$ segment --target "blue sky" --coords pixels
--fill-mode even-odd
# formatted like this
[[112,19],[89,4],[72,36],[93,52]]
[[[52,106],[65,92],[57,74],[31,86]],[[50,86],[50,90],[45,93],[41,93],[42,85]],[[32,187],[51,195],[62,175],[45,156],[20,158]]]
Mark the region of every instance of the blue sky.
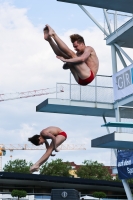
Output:
[[[41,0],[37,1],[35,0],[31,1],[33,0],[26,1],[16,0],[12,2],[19,8],[28,8],[28,12],[27,15],[28,17],[34,25],[38,26],[39,24],[43,24],[47,23],[51,25],[54,28],[56,28],[56,31],[60,31],[60,33],[69,29],[72,29],[77,28],[80,30],[84,29],[88,27],[88,23],[86,23],[87,17],[82,11],[79,7],[78,5],[60,2],[59,2],[55,0],[50,1],[46,0],[47,1]],[[102,11],[103,10],[90,7],[88,10],[93,13],[95,12],[97,18],[101,20],[103,20],[103,16]],[[89,23],[89,27],[91,24],[93,27],[93,22],[90,21]],[[81,20],[78,19],[82,18],[81,19]]]
[[[69,35],[73,33],[79,33],[85,38],[86,44],[94,47],[99,58],[100,66],[98,74],[108,75],[112,75],[111,56],[110,47],[106,46],[106,42],[104,39],[104,35],[84,13],[78,6],[74,4],[62,3],[55,0],[27,0],[0,0],[0,31],[1,35],[0,42],[1,43],[0,50],[1,67],[0,80],[0,93],[2,94],[6,93],[23,92],[48,88],[55,87],[57,82],[64,82],[69,83],[69,72],[62,70],[62,63],[56,57],[47,43],[43,38],[43,28],[46,24],[50,24],[64,41],[72,48],[69,38]],[[54,159],[59,158],[63,159],[63,161],[73,161],[78,164],[82,164],[85,159],[102,162],[106,165],[110,165],[110,150],[104,149],[92,149],[90,143],[93,138],[106,134],[106,129],[100,127],[103,122],[102,118],[94,117],[57,114],[43,113],[36,113],[36,106],[46,99],[46,98],[55,97],[55,95],[45,95],[45,96],[9,101],[1,102],[0,105],[1,116],[0,123],[1,144],[24,144],[28,143],[27,138],[34,134],[38,134],[43,128],[50,126],[58,126],[68,133],[68,138],[67,143],[84,144],[84,142],[88,150],[84,151],[60,151]],[[44,153],[41,151],[35,151],[13,151],[13,159],[20,158],[35,162]],[[86,7],[89,12],[103,25],[104,21],[102,9]],[[3,159],[3,166],[10,158],[10,152],[7,151],[7,155]]]

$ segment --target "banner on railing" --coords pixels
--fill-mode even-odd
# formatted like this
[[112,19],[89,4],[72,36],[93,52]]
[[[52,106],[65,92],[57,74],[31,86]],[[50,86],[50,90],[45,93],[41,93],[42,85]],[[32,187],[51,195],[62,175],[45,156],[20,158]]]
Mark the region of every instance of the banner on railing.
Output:
[[133,150],[117,150],[117,167],[119,179],[128,179],[133,178]]
[[114,99],[115,101],[125,97],[133,93],[133,64],[131,64],[131,65],[127,67],[113,75],[113,83],[114,95]]

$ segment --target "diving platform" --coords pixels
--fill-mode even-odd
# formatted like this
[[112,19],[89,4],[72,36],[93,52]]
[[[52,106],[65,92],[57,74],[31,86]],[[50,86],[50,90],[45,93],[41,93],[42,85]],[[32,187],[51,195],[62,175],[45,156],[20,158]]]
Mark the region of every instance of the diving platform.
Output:
[[93,7],[102,8],[110,10],[120,11],[123,12],[132,13],[133,11],[133,0],[56,0],[58,1],[67,3],[71,3],[81,5],[89,6]]
[[108,36],[106,39],[106,43],[107,45],[111,45],[115,43],[119,45],[120,47],[133,48],[133,42],[132,38],[133,34],[133,19],[132,17],[129,21],[124,24],[119,28]]
[[112,133],[111,133],[107,135],[102,136],[95,139],[91,140],[91,147],[103,148],[120,149],[133,149],[133,134],[129,133],[122,133],[114,132]]
[[115,117],[115,110],[112,103],[90,102],[85,101],[81,101],[62,99],[53,98],[49,98],[47,99],[38,105],[37,104],[36,111],[39,112],[57,113],[66,114],[83,115],[92,116],[96,116],[101,117],[99,116],[111,117]]
[[39,112],[56,113],[67,114],[92,116],[96,116],[101,117],[101,116],[110,117],[114,117],[115,119],[115,113],[113,97],[112,78],[113,77],[108,76],[98,75],[92,83],[84,87],[77,84],[57,83],[56,88],[63,88],[63,92],[59,92],[59,89],[57,89],[56,96],[56,98],[49,98],[43,101],[43,102],[36,106],[36,111]]
[[[104,117],[111,117],[115,118],[115,111],[117,107],[117,102],[114,102],[113,97],[113,88],[111,87],[112,81],[112,77],[104,76],[98,75],[100,76],[96,76],[95,80],[90,84],[84,87],[77,84],[75,84],[57,83],[56,89],[57,88],[63,88],[63,92],[59,92],[59,89],[57,89],[56,96],[56,98],[49,98],[45,100],[35,107],[37,112],[56,113],[67,114],[80,115]],[[121,108],[122,112],[120,114],[122,118],[133,118],[133,112],[131,112],[131,104],[133,107],[133,95],[129,95],[131,96],[124,98],[119,101],[119,105],[124,105],[126,106]],[[130,109],[128,108],[130,105]]]
[[[114,103],[108,102],[104,102],[86,101],[78,100],[64,99],[52,98],[48,98],[38,105],[36,107],[36,112],[56,113],[64,114],[81,115],[91,116],[102,117],[111,117],[115,118],[115,108]],[[130,123],[114,122],[109,122],[101,126],[116,127],[133,128],[133,124],[129,122]],[[127,107],[123,108],[122,107],[121,117],[124,118],[133,118],[133,112],[129,111],[132,110]]]
[[104,127],[118,127],[123,128],[121,127],[126,128],[133,128],[133,123],[127,122],[109,122],[101,126]]

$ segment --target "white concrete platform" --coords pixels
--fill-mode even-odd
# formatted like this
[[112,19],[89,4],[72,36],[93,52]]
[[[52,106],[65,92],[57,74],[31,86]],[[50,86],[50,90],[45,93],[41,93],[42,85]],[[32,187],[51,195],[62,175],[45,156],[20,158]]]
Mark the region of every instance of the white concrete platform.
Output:
[[[127,110],[126,107],[128,107],[129,109],[129,107],[133,108],[133,94],[132,94],[130,95],[129,95],[121,99],[114,102],[114,108],[117,108],[118,106],[118,102],[120,107],[121,106],[125,106],[125,108],[123,107],[123,110],[126,114]],[[133,113],[132,111],[130,114]]]
[[133,0],[56,0],[58,1],[70,3],[83,5],[95,7],[108,9],[112,10],[125,12],[129,13],[133,13]]
[[83,115],[92,116],[96,116],[101,117],[99,116],[111,117],[115,117],[115,111],[112,103],[103,103],[99,102],[99,103],[92,102],[78,101],[62,99],[54,99],[51,98],[47,99],[38,105],[37,104],[36,111],[39,112],[57,113],[66,114]]
[[103,125],[100,126],[105,127],[120,127],[123,128],[121,127],[126,128],[133,128],[133,123],[127,122],[109,122]]
[[133,32],[133,17],[132,19],[125,23],[124,25],[117,29],[118,30],[109,35],[106,39],[106,43],[107,45],[111,45],[115,43],[116,43],[120,46],[122,47],[133,48],[133,38],[132,40]]
[[91,147],[103,148],[120,149],[133,149],[133,134],[129,133],[123,133],[113,132],[113,133],[99,137],[95,139],[91,140]]

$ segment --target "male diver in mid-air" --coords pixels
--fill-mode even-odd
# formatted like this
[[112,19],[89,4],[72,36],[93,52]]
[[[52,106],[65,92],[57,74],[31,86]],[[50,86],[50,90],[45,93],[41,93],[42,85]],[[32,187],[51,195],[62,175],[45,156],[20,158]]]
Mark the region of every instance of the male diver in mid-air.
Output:
[[[58,151],[57,147],[61,145],[67,138],[67,134],[64,131],[57,127],[51,126],[44,129],[40,132],[40,135],[35,135],[27,140],[37,146],[40,145],[45,144],[46,148],[46,152],[45,153],[35,164],[31,166],[30,171],[32,173],[39,170],[39,168],[43,163],[47,161],[50,156],[54,156],[56,155],[51,153],[55,150],[57,153]],[[52,140],[50,144],[50,146],[47,140],[47,139],[51,139]]]
[[85,46],[84,38],[81,36],[77,34],[74,34],[70,36],[71,41],[76,52],[76,53],[71,50],[58,36],[52,28],[48,25],[47,24],[43,30],[44,32],[44,39],[48,41],[54,52],[57,56],[57,58],[64,62],[63,69],[70,69],[70,70],[74,77],[76,81],[79,85],[84,85],[84,86],[92,82],[94,79],[97,73],[99,65],[99,61],[95,51],[91,46]]

